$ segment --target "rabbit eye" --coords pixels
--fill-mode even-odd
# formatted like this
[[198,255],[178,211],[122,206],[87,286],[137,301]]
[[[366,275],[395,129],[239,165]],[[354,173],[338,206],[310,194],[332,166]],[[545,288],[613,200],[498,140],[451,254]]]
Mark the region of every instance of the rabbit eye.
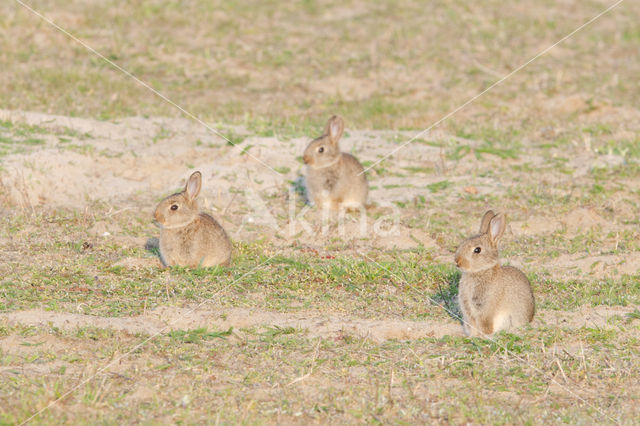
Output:
[[318,150],[319,153],[323,153],[324,151],[324,147],[320,147]]
[[178,209],[178,205],[176,204],[174,204],[170,206],[171,210],[175,210],[174,211]]
[[474,253],[479,253],[481,252],[481,248],[479,247],[477,247],[474,249]]

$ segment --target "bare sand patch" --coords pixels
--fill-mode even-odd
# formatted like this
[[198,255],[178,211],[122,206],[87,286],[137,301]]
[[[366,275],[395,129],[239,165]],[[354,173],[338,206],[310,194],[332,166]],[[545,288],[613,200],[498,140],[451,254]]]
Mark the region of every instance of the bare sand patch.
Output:
[[601,227],[608,231],[610,223],[604,219],[594,211],[592,209],[580,208],[572,211],[561,220],[567,227],[568,230],[571,234],[582,233],[594,228]]
[[[274,211],[275,206],[265,202],[266,197],[285,197],[291,183],[304,174],[304,166],[299,159],[308,141],[321,133],[322,129],[307,136],[284,140],[274,137],[248,136],[246,129],[229,127],[227,131],[247,136],[231,145],[202,126],[185,119],[143,118],[134,117],[120,120],[116,123],[27,112],[0,110],[0,119],[38,126],[42,128],[87,136],[65,136],[61,138],[45,134],[46,144],[36,150],[8,155],[3,160],[3,169],[0,175],[10,203],[18,205],[83,208],[92,201],[118,203],[120,208],[152,210],[161,197],[182,187],[191,170],[198,169],[203,173],[203,188],[201,199],[204,208],[217,212],[243,207],[248,220],[251,216],[256,223],[267,225],[271,223],[262,210]],[[380,158],[394,148],[397,132],[351,130],[341,141],[341,149],[354,154],[364,161]],[[389,208],[394,201],[412,200],[418,195],[427,195],[431,192],[421,184],[396,187],[407,182],[394,176],[378,176],[373,170],[368,173],[370,182],[375,182],[370,199]],[[440,168],[442,148],[420,144],[412,144],[392,156],[397,167]],[[443,181],[443,176],[426,176],[423,185]],[[434,138],[447,137],[434,131]]]
[[227,329],[231,327],[237,329],[261,327],[291,327],[302,330],[307,337],[336,337],[347,335],[370,339],[378,342],[392,339],[405,340],[429,337],[442,337],[446,335],[462,335],[462,329],[454,322],[443,323],[435,321],[403,321],[395,319],[370,320],[335,314],[325,314],[313,312],[297,313],[282,313],[240,308],[222,308],[215,310],[180,308],[161,306],[140,316],[130,317],[101,317],[81,314],[49,312],[38,309],[0,314],[0,318],[6,319],[8,322],[34,326],[50,326],[65,329],[72,329],[89,326],[131,333],[153,334],[175,330],[187,330],[205,327],[211,329]]
[[555,266],[565,270],[598,277],[613,276],[618,276],[622,274],[637,274],[640,269],[640,252],[636,252],[627,254],[623,256],[609,254],[595,255],[574,254],[570,255],[562,255],[553,262]]
[[605,306],[583,306],[574,311],[560,311],[542,310],[536,313],[534,320],[534,324],[542,324],[556,327],[573,329],[585,327],[590,328],[616,328],[611,323],[611,318],[625,316],[639,307]]
[[605,219],[592,209],[588,208],[578,208],[561,217],[549,216],[532,216],[523,221],[512,222],[510,226],[513,232],[516,234],[527,236],[533,236],[543,234],[550,234],[565,229],[570,235],[574,235],[587,232],[593,229],[601,228],[604,231],[608,231],[614,228],[610,222]]
[[[370,339],[377,342],[389,340],[412,340],[430,337],[439,338],[446,336],[463,336],[462,327],[454,320],[442,321],[427,320],[419,321],[409,321],[390,318],[382,319],[365,319],[342,314],[307,311],[302,313],[284,313],[242,308],[197,309],[160,306],[142,315],[131,317],[103,317],[71,313],[50,312],[37,309],[0,314],[0,318],[8,322],[32,326],[49,326],[64,329],[74,329],[80,327],[96,327],[134,334],[138,333],[151,335],[176,330],[190,330],[204,327],[213,330],[262,328],[279,327],[300,330],[308,337],[340,338],[345,335]],[[635,307],[619,307],[599,306],[597,307],[582,307],[575,311],[566,311],[544,310],[537,312],[533,325],[551,325],[569,328],[594,327],[614,327],[609,321],[612,317],[626,314],[633,311]],[[3,339],[3,345],[12,343]]]
[[139,258],[133,257],[126,257],[117,262],[112,265],[122,267],[129,269],[161,268],[163,266],[158,257]]
[[524,221],[511,222],[510,225],[512,232],[517,235],[532,236],[543,234],[550,234],[562,229],[561,223],[555,218],[543,216],[533,216]]

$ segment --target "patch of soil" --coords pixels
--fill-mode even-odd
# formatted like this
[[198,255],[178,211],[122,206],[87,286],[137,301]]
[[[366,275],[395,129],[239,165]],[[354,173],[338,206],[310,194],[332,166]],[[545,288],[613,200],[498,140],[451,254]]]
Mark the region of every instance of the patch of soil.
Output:
[[597,227],[602,227],[607,231],[610,227],[610,223],[597,214],[596,212],[590,209],[580,208],[572,211],[561,220],[567,227],[569,233],[573,234],[582,233]]
[[585,274],[600,278],[607,276],[618,276],[624,274],[632,275],[637,274],[640,270],[640,252],[634,252],[623,256],[615,255],[599,255],[591,256],[582,254],[562,255],[554,260],[554,266],[562,268],[566,271],[570,271],[574,273]]
[[554,218],[551,218],[543,216],[533,216],[524,221],[511,222],[510,225],[512,232],[517,235],[532,236],[543,234],[551,234],[561,229],[561,223]]
[[534,319],[534,323],[563,328],[575,329],[584,327],[593,328],[617,328],[610,323],[611,317],[623,316],[633,311],[639,307],[602,306],[583,306],[575,311],[560,311],[544,310],[537,312]]
[[163,266],[158,257],[141,258],[133,257],[126,257],[117,262],[112,265],[117,266],[123,267],[127,269],[139,269],[156,268],[160,268]]
[[[135,334],[140,333],[152,335],[173,330],[186,330],[204,327],[213,330],[273,327],[285,328],[290,327],[303,331],[307,337],[341,338],[348,336],[370,339],[377,342],[389,340],[411,340],[429,337],[440,338],[447,335],[463,336],[462,328],[458,323],[451,321],[403,321],[395,319],[382,319],[372,320],[338,314],[322,313],[309,311],[300,313],[280,313],[254,309],[234,308],[221,308],[216,310],[181,308],[165,306],[161,306],[142,315],[133,317],[102,317],[71,313],[50,312],[37,309],[0,314],[0,318],[12,323],[34,326],[49,326],[65,329],[90,326]],[[541,310],[536,315],[532,326],[551,325],[567,328],[596,327],[602,328],[613,327],[609,322],[610,318],[617,315],[624,315],[633,311],[635,307],[619,307],[599,306],[597,307],[583,307],[576,311],[563,311]],[[10,340],[3,339],[3,346],[12,344]]]
[[308,337],[338,337],[348,335],[379,341],[395,339],[403,340],[416,339],[427,337],[442,337],[446,335],[461,335],[462,331],[458,324],[429,321],[371,320],[339,315],[312,313],[281,313],[239,308],[221,308],[215,311],[209,310],[168,307],[162,306],[137,317],[102,317],[71,313],[62,313],[38,310],[38,309],[1,314],[0,317],[10,322],[34,326],[49,326],[67,329],[90,326],[132,333],[154,334],[174,330],[185,330],[205,327],[209,329],[227,329],[231,327],[237,329],[259,327],[290,327],[303,330]]

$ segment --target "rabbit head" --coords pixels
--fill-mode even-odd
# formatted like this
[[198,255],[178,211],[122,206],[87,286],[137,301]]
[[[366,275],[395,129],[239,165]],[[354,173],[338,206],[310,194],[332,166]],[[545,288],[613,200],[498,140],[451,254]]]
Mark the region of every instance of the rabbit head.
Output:
[[503,234],[506,226],[506,218],[504,214],[496,214],[489,209],[483,216],[478,234],[467,239],[459,246],[455,254],[455,263],[463,272],[473,273],[482,271],[493,267],[499,264],[498,250],[497,245],[498,241]]
[[343,119],[337,116],[332,116],[328,122],[324,134],[310,142],[304,152],[303,159],[305,164],[314,169],[319,169],[331,166],[336,163],[340,158],[341,154],[339,146],[339,140],[343,134],[344,126]]
[[171,195],[162,200],[155,209],[154,218],[161,227],[167,229],[173,229],[183,227],[194,221],[199,215],[199,210],[196,199],[201,189],[202,178],[200,172],[196,170],[189,178],[183,191]]

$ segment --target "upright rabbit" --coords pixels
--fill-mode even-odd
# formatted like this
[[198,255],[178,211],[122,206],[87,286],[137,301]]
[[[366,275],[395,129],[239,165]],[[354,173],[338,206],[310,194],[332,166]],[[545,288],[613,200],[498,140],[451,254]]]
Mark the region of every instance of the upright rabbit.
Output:
[[458,299],[464,322],[463,326],[466,334],[471,336],[488,335],[501,330],[508,330],[531,322],[534,316],[535,308],[534,298],[529,280],[519,269],[509,266],[500,266],[499,262],[497,244],[506,227],[506,218],[504,214],[495,214],[490,210],[483,215],[479,234],[471,237],[462,243],[455,253],[455,263],[462,271],[459,287]]
[[196,198],[200,191],[202,182],[201,173],[196,171],[190,177],[183,191],[169,196],[162,200],[156,208],[153,216],[161,228],[159,245],[162,263],[167,266],[208,267],[218,265],[228,265],[231,257],[231,243],[225,231],[213,217],[199,211]]
[[304,163],[308,166],[306,178],[307,187],[310,197],[317,206],[324,209],[338,210],[342,208],[349,209],[359,209],[365,206],[368,194],[368,183],[362,166],[355,157],[347,153],[340,152],[339,141],[343,133],[344,125],[342,118],[333,115],[328,122],[324,134],[310,142],[304,153]]

